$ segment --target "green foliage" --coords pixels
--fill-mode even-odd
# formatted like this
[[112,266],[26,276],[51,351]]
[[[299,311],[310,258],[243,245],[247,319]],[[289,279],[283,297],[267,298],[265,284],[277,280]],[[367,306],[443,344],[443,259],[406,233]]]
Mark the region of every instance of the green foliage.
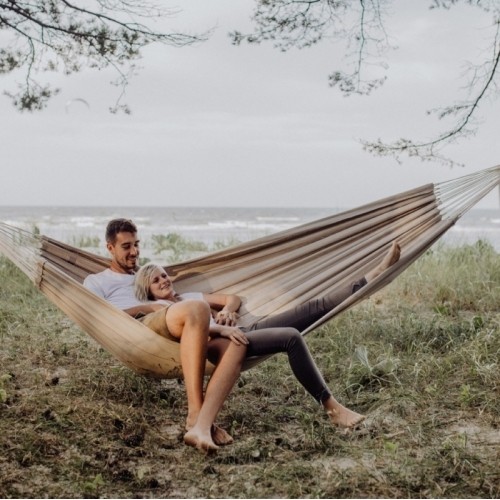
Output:
[[218,240],[214,242],[210,250],[215,251],[222,250],[229,247],[235,246],[241,243],[241,241],[234,237],[232,237],[226,240]]
[[98,248],[100,245],[100,238],[97,236],[78,236],[73,238],[70,244],[78,248]]
[[[432,302],[436,312],[446,315],[453,315],[457,312],[464,310],[480,312],[495,310],[500,300],[500,260],[499,255],[489,243],[480,240],[476,244],[457,247],[438,247],[435,251],[430,251],[412,265],[410,270],[405,275],[402,293],[406,299],[416,301],[422,297]],[[410,273],[412,278],[405,279]]]
[[6,382],[10,380],[13,377],[9,374],[4,374],[0,375],[0,404],[6,402],[8,398],[8,394],[6,389],[4,387]]
[[226,241],[215,241],[210,247],[204,243],[184,237],[178,233],[169,233],[160,235],[152,235],[151,240],[151,244],[154,254],[159,255],[163,255],[172,262],[178,262],[202,255],[212,251],[222,250],[228,247],[236,245],[240,242],[236,238],[231,238]]
[[364,346],[358,346],[355,350],[353,359],[349,370],[348,379],[348,391],[356,391],[364,388],[387,385],[398,380],[396,376],[397,369],[399,364],[398,360],[389,354],[384,356],[373,365],[368,358],[368,349]]
[[152,241],[155,254],[168,253],[173,262],[177,262],[182,259],[186,259],[197,253],[204,253],[208,252],[208,248],[204,243],[191,240],[182,236],[177,233],[169,233],[165,235],[152,235]]
[[83,489],[94,494],[98,491],[100,487],[101,487],[106,484],[105,483],[103,479],[102,474],[97,474],[93,480],[91,481],[87,481],[83,483]]

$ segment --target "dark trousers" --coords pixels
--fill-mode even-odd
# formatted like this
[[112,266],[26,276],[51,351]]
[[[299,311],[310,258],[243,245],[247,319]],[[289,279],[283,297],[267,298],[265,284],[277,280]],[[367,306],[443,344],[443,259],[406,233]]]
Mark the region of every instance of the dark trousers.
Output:
[[365,277],[339,290],[318,299],[314,299],[283,313],[256,321],[253,325],[244,329],[249,342],[247,350],[247,356],[259,356],[286,352],[293,372],[297,379],[303,386],[320,404],[329,398],[331,394],[311,355],[303,337],[299,332],[305,329],[333,309],[344,300],[361,288],[367,283]]

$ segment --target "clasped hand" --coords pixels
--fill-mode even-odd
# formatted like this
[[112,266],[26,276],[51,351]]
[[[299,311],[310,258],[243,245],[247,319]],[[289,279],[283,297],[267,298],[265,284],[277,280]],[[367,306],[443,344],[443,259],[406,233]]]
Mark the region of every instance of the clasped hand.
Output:
[[216,323],[220,325],[231,326],[236,326],[239,315],[235,312],[229,312],[222,310],[216,314],[215,319]]

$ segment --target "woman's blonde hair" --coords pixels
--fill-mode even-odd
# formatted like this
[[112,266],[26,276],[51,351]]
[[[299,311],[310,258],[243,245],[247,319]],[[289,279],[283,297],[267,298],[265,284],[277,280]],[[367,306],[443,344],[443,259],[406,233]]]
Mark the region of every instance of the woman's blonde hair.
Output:
[[151,282],[153,273],[160,268],[163,272],[163,268],[159,264],[149,263],[143,266],[139,269],[135,275],[134,286],[134,290],[136,298],[141,302],[145,302],[155,300],[153,296],[150,291]]

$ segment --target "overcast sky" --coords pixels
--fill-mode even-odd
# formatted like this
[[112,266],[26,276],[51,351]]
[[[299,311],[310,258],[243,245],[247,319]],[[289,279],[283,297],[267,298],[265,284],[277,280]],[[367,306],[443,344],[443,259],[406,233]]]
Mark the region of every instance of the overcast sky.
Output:
[[[386,28],[397,49],[388,53],[388,82],[371,96],[345,98],[328,86],[327,75],[344,64],[341,47],[326,41],[313,48],[282,53],[267,45],[233,47],[227,35],[232,29],[249,30],[253,0],[183,0],[179,14],[165,22],[166,29],[192,31],[215,28],[210,40],[192,47],[176,48],[158,45],[145,51],[140,74],[131,81],[126,100],[133,113],[112,115],[107,111],[117,95],[108,72],[87,71],[68,77],[52,76],[62,90],[45,111],[31,114],[17,112],[6,97],[0,96],[1,128],[0,205],[290,206],[348,208],[424,184],[453,178],[499,164],[498,132],[500,128],[499,101],[484,103],[480,110],[482,123],[477,134],[445,151],[453,158],[466,164],[463,169],[405,159],[401,166],[389,158],[376,158],[363,151],[358,139],[396,139],[402,136],[425,140],[442,126],[425,112],[429,109],[454,103],[463,97],[463,62],[485,56],[490,41],[489,18],[472,7],[462,6],[446,11],[428,11],[429,1],[399,0],[394,3],[394,13],[386,18]],[[498,208],[498,192],[489,196],[479,207]],[[13,75],[0,77],[2,89],[15,89]],[[90,108],[75,99],[85,99]]]

